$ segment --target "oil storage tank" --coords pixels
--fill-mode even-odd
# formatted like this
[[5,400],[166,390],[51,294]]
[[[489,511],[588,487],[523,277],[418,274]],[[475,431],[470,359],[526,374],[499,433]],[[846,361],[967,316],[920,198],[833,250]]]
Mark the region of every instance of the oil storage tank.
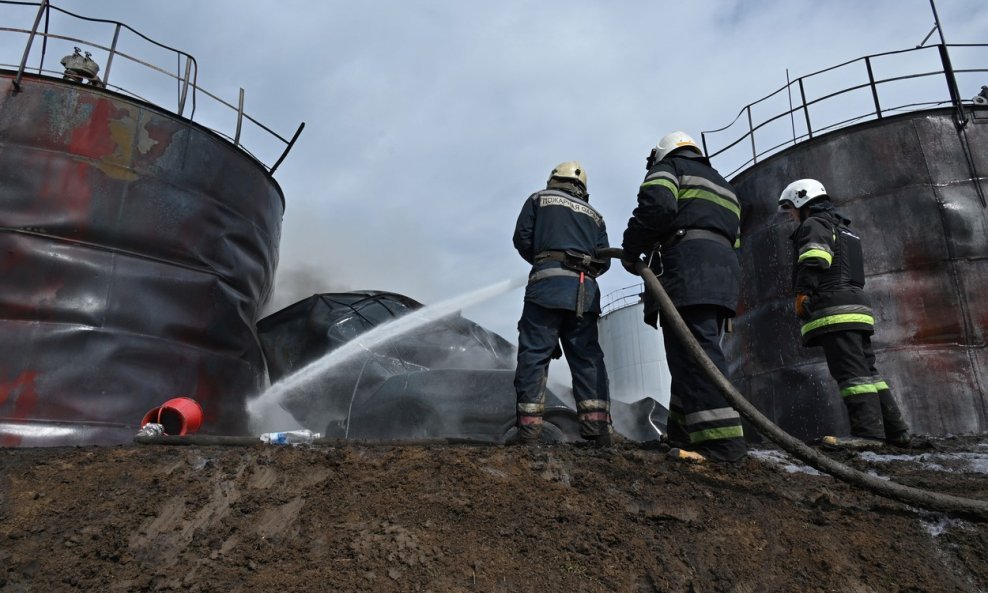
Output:
[[[175,396],[192,397],[203,407],[203,432],[237,434],[247,429],[245,398],[258,391],[264,380],[264,362],[253,324],[271,288],[277,257],[284,198],[269,169],[233,142],[179,114],[113,89],[105,78],[57,72],[28,73],[21,69],[0,71],[0,266],[4,278],[0,290],[0,446],[107,444],[130,441],[146,411]],[[104,63],[127,56],[115,46]]]
[[822,181],[839,210],[853,221],[851,229],[862,238],[865,251],[866,287],[876,318],[875,346],[878,370],[890,384],[914,433],[932,435],[984,433],[988,430],[988,218],[985,196],[988,190],[988,112],[983,101],[961,99],[946,47],[938,47],[944,70],[934,73],[942,88],[941,101],[910,101],[909,109],[888,109],[882,99],[882,81],[872,70],[876,55],[854,64],[869,78],[858,89],[875,109],[863,119],[843,117],[840,126],[813,128],[834,90],[820,91],[821,99],[806,98],[812,75],[792,82],[797,105],[782,114],[785,127],[794,129],[792,144],[767,156],[755,151],[755,139],[762,124],[750,123],[742,147],[751,142],[752,157],[732,180],[742,201],[742,308],[727,348],[736,384],[759,409],[796,437],[812,438],[827,434],[846,434],[848,427],[845,410],[819,348],[804,349],[799,342],[799,326],[792,309],[792,260],[790,239],[796,225],[778,212],[777,197],[790,181],[808,177]]
[[647,397],[655,400],[660,408],[662,429],[668,414],[671,380],[665,358],[664,344],[661,332],[643,323],[644,308],[641,297],[644,287],[640,284],[616,291],[606,296],[599,322],[599,341],[604,354],[610,387],[610,399],[631,404]]

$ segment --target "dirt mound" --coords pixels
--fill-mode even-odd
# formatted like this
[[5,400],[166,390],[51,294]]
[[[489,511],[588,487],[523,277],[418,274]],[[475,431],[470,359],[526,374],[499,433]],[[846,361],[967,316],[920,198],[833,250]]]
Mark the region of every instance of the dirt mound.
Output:
[[[244,591],[483,591],[652,592],[851,591],[855,592],[982,591],[988,588],[988,526],[928,513],[858,491],[765,448],[738,465],[684,465],[647,446],[623,445],[604,451],[567,444],[534,449],[457,446],[413,447],[258,447],[138,447],[0,450],[0,591]],[[905,484],[988,500],[988,483],[983,466],[988,449],[974,441],[952,440],[905,456],[844,455],[848,462]]]

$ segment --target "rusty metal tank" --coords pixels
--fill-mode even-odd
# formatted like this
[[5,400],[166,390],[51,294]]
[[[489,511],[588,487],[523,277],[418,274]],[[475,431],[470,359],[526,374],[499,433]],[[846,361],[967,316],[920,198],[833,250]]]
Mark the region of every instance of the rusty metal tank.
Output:
[[[203,410],[202,433],[241,434],[247,430],[246,398],[259,390],[266,380],[264,361],[254,324],[271,289],[277,260],[284,196],[270,169],[241,148],[238,141],[219,134],[181,115],[110,88],[105,80],[25,72],[23,61],[19,71],[0,69],[0,315],[0,446],[112,444],[131,441],[145,412],[181,395],[198,400]],[[123,24],[108,22],[116,27],[108,59],[128,57],[115,47]],[[186,62],[185,91],[197,91],[189,76],[195,63],[189,55],[179,54]],[[238,111],[237,140],[244,114]],[[39,11],[32,37],[38,32]]]
[[823,181],[839,210],[853,221],[851,228],[862,237],[866,260],[866,287],[876,314],[875,344],[878,369],[891,385],[915,433],[939,435],[988,432],[988,214],[984,197],[988,190],[988,112],[964,106],[967,122],[958,128],[955,108],[922,110],[855,125],[802,141],[746,169],[733,180],[744,207],[742,215],[742,306],[727,353],[735,361],[734,378],[742,392],[779,425],[796,436],[806,438],[847,431],[846,415],[820,348],[804,349],[798,341],[798,324],[793,315],[791,289],[792,260],[789,236],[796,225],[777,212],[777,200],[783,188],[794,179],[809,177]]
[[265,170],[229,143],[186,120],[148,105],[77,84],[25,76],[19,92],[11,92],[11,73],[0,73],[0,271],[0,351],[0,441],[4,446],[107,443],[129,440],[145,411],[174,396],[191,396],[204,408],[204,431],[239,433],[246,425],[244,398],[260,388],[265,369],[254,325],[260,305],[270,291],[277,257],[283,201],[279,187]]

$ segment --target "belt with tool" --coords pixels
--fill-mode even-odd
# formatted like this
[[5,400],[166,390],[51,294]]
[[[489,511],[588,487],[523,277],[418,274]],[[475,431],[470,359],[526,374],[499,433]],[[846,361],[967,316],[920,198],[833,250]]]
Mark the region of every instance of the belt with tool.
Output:
[[[684,241],[695,240],[699,239],[710,240],[720,243],[733,249],[734,243],[721,233],[704,229],[694,228],[696,229],[679,229],[671,233],[655,244],[653,246],[646,263],[654,272],[657,277],[662,276],[664,269],[662,263],[662,250],[667,251],[676,245]],[[653,267],[653,261],[657,261],[657,265]]]
[[538,253],[533,260],[536,265],[545,261],[559,261],[563,267],[540,270],[529,275],[529,283],[545,278],[555,276],[575,276],[579,278],[579,285],[575,310],[577,317],[582,318],[585,308],[585,275],[595,279],[607,269],[608,259],[596,258],[586,254],[570,250],[561,251],[557,250],[550,250]]

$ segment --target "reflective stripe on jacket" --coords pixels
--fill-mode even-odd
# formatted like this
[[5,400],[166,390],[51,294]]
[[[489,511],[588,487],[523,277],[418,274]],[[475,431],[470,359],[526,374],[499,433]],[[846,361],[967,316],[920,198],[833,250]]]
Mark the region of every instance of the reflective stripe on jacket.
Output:
[[[549,259],[535,261],[539,253],[554,251],[572,251],[593,256],[609,246],[604,219],[586,200],[563,190],[564,185],[550,183],[549,188],[532,194],[523,205],[516,224],[513,240],[515,248],[526,261],[533,264],[526,289],[525,300],[547,308],[576,310],[580,283],[580,273],[564,268],[560,261]],[[585,312],[600,313],[600,297],[598,285],[592,277],[583,276]]]
[[[623,251],[633,254],[649,253],[655,244],[671,236],[678,230],[702,229],[723,237],[725,241],[709,240],[682,241],[662,249],[660,270],[658,257],[653,257],[653,271],[662,273],[662,284],[676,307],[695,305],[716,305],[723,308],[725,316],[732,316],[736,308],[740,287],[740,269],[737,254],[732,247],[739,233],[741,207],[733,187],[702,157],[684,151],[674,153],[655,164],[648,172],[638,191],[638,202],[623,237]],[[657,306],[647,292],[645,298],[645,317],[647,323],[654,324]]]
[[819,335],[830,332],[853,330],[874,333],[874,316],[868,299],[863,290],[865,280],[861,239],[848,228],[850,221],[835,211],[828,201],[810,208],[811,213],[792,235],[794,250],[794,291],[809,296],[801,330],[803,345],[811,346]]

